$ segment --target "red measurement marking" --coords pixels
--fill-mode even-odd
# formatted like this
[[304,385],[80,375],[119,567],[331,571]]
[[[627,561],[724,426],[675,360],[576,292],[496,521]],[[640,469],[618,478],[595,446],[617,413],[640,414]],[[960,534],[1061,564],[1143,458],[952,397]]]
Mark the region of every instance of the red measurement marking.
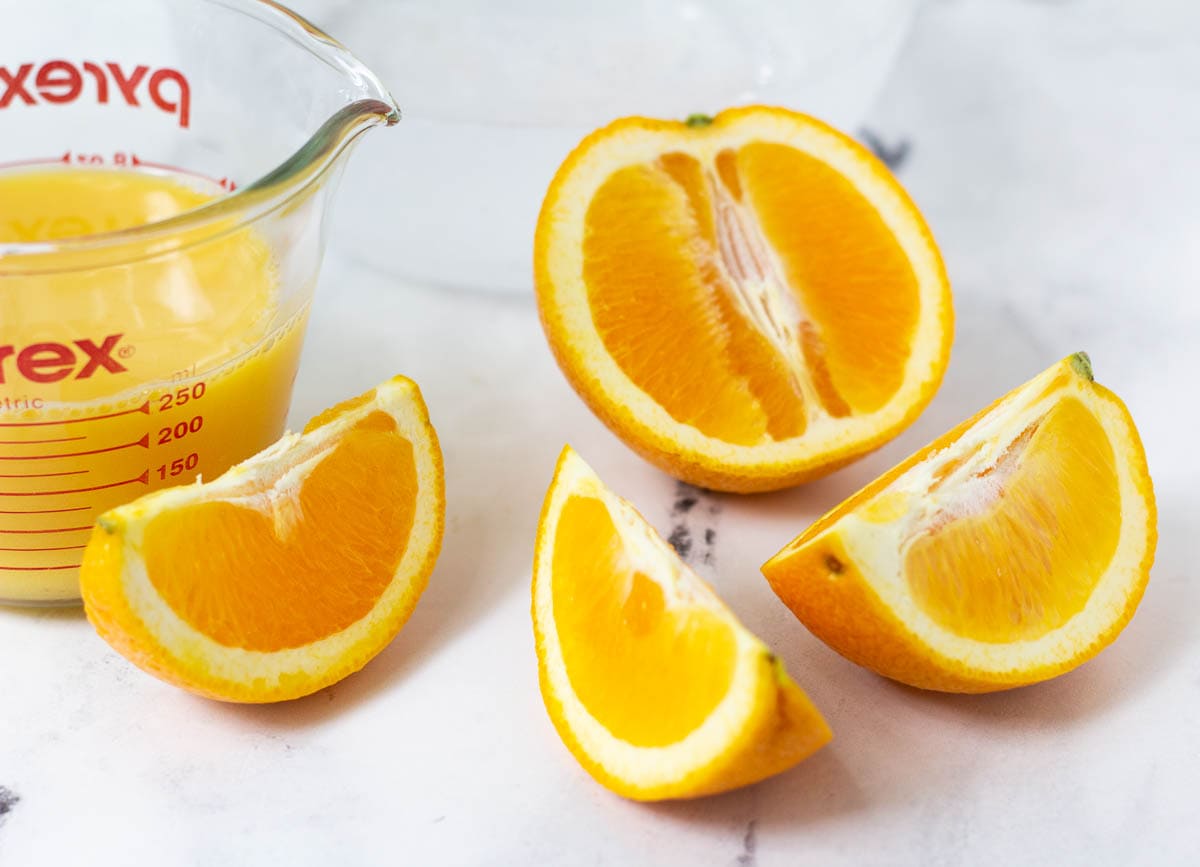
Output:
[[102,415],[51,421],[25,422],[0,422],[0,428],[17,427],[32,427],[103,420],[127,415],[138,412],[149,415],[150,409],[149,399],[139,407],[115,413]]
[[86,549],[86,545],[77,545],[73,546],[46,547],[32,548],[16,548],[0,547],[0,552],[29,552],[27,553],[78,550]]
[[35,510],[22,510],[16,511],[0,510],[0,514],[24,515],[35,514],[47,514],[64,513],[90,510],[91,506],[81,506],[77,507],[55,509]]
[[211,182],[227,190],[231,191],[236,188],[236,183],[227,177],[219,179],[175,165],[142,159],[134,153],[130,153],[130,164],[135,167],[145,167],[192,176]]
[[98,154],[94,153],[82,154],[68,150],[59,156],[34,158],[0,162],[0,170],[30,166],[77,163],[83,165],[110,165],[122,166],[127,163],[134,167],[144,167],[182,174],[202,179],[231,192],[237,189],[237,182],[227,176],[220,179],[174,165],[143,159],[133,153],[117,152],[110,154]]
[[64,156],[44,158],[33,158],[29,159],[0,162],[0,169],[34,165],[40,165],[69,162],[69,153]]
[[51,473],[37,474],[0,474],[0,478],[45,478],[69,476],[83,474],[90,471],[86,469],[69,471]]
[[0,571],[16,571],[20,572],[27,571],[55,571],[72,569],[76,569],[80,568],[81,564],[74,564],[72,565],[32,567],[16,567],[0,566]]
[[[145,448],[149,448],[149,434],[145,434],[142,438],[136,441],[115,446],[80,452],[24,456],[0,456],[0,461],[9,460],[35,460],[78,457],[116,451],[139,446]],[[7,477],[0,474],[0,478]]]
[[14,441],[8,440],[0,440],[0,445],[52,444],[78,441],[86,439],[86,435],[79,436],[38,440],[18,440]]
[[124,486],[136,483],[148,484],[149,478],[149,469],[137,477],[117,482],[78,489],[45,491],[21,492],[0,492],[0,497],[43,496],[66,495],[88,492]]
[[92,525],[83,526],[62,528],[40,529],[18,530],[0,530],[0,534],[15,534],[22,535],[45,534],[72,532],[88,530],[92,530]]

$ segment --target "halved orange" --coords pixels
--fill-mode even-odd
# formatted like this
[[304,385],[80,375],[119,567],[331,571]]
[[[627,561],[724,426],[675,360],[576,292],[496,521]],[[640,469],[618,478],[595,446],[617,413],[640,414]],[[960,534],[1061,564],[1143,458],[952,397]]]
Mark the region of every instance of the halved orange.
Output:
[[162,679],[208,697],[241,702],[277,701],[307,695],[360,669],[391,641],[407,620],[426,585],[440,549],[445,511],[442,457],[417,384],[398,376],[369,392],[319,414],[300,435],[291,434],[214,480],[159,491],[101,515],[84,555],[80,581],[87,614],[101,636],[135,664]]
[[632,117],[619,120],[587,137],[562,164],[544,199],[535,237],[535,282],[540,314],[551,347],[568,380],[598,416],[633,449],[679,479],[721,490],[754,491],[784,487],[818,477],[882,445],[911,423],[932,398],[947,367],[952,334],[950,287],[937,248],[917,208],[887,169],[859,144],[811,117],[780,108],[747,107],[683,123]]
[[550,717],[564,743],[593,777],[615,792],[639,800],[694,797],[749,784],[797,764],[832,737],[824,720],[765,645],[748,631],[629,503],[614,495],[569,446],[560,457],[539,522],[532,587],[532,611],[542,695]]
[[881,674],[918,687],[957,692],[984,692],[1042,681],[1077,667],[1112,642],[1134,613],[1147,583],[1156,543],[1156,507],[1143,449],[1132,419],[1119,397],[1094,381],[1088,357],[1081,352],[1060,362],[904,461],[817,521],[762,567],[776,593],[813,633],[846,657]]

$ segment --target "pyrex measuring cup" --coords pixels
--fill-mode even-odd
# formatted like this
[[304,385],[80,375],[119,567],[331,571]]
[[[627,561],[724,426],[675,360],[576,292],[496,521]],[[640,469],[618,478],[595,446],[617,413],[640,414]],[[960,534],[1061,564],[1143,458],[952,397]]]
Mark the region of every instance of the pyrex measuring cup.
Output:
[[381,83],[339,44],[277,4],[252,0],[123,0],[117,3],[0,1],[0,253],[0,600],[31,602],[78,599],[78,565],[93,522],[104,510],[156,488],[216,475],[275,440],[282,430],[324,240],[324,216],[346,146],[365,129],[398,121],[396,106]]

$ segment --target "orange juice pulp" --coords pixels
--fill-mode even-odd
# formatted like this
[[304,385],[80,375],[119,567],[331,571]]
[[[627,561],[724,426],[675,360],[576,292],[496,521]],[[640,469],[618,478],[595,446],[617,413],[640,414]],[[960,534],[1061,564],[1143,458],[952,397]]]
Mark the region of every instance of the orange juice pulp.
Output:
[[124,229],[160,220],[198,206],[221,191],[183,183],[174,177],[124,170],[59,168],[0,173],[0,601],[39,602],[78,599],[78,561],[97,515],[156,488],[214,476],[273,442],[282,432],[307,317],[307,301],[284,310],[276,262],[265,239],[251,228],[228,225],[218,232],[206,230],[179,250],[158,254],[144,241],[116,264],[88,265],[84,253],[66,250],[40,254],[35,268],[24,255],[4,255],[3,244],[41,242]]

